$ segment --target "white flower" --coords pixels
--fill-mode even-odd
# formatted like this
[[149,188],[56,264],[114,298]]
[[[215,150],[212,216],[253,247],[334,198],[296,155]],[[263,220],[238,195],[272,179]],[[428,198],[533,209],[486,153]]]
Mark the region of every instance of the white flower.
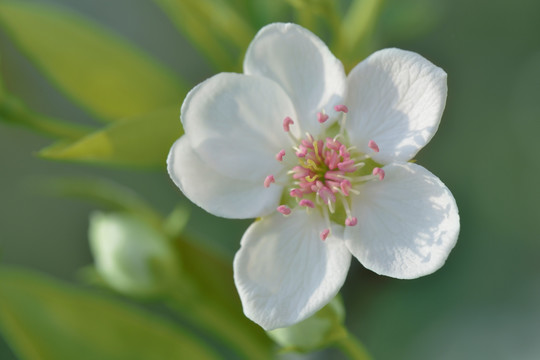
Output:
[[380,50],[359,64],[346,76],[341,63],[314,34],[297,25],[277,23],[266,26],[258,33],[248,48],[244,63],[244,74],[221,73],[196,86],[187,96],[182,106],[181,119],[186,133],[172,147],[168,160],[168,169],[173,180],[189,199],[212,214],[230,218],[262,218],[250,226],[244,235],[234,261],[235,282],[247,316],[267,330],[292,325],[310,316],[330,301],[338,292],[346,278],[352,254],[367,268],[377,273],[397,278],[409,279],[429,274],[440,268],[455,244],[459,230],[459,217],[454,197],[439,179],[421,166],[408,162],[431,138],[437,130],[445,104],[447,89],[445,72],[416,53],[395,49]]

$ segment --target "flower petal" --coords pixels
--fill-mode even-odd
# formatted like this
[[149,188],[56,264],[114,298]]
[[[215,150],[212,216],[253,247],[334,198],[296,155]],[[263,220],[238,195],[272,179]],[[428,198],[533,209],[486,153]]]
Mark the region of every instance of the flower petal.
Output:
[[381,151],[373,156],[374,160],[384,164],[394,161],[407,161],[414,157],[419,150],[428,143],[437,130],[445,105],[447,92],[446,73],[418,54],[398,49],[386,49],[374,53],[355,67],[348,77],[348,97],[346,102],[349,107],[349,114],[347,128],[350,137],[359,150],[367,153],[371,152],[368,146],[369,140],[375,140]]
[[324,226],[324,221],[319,214],[313,211],[308,215],[305,211],[298,209],[286,217],[279,214],[273,214],[251,225],[243,236],[240,249],[234,258],[234,277],[246,316],[260,325],[266,330],[289,326],[305,319],[327,304],[337,293],[343,284],[349,268],[351,256],[340,236],[341,227],[337,226],[331,230],[335,236],[329,236],[324,242],[318,237]]
[[[342,63],[332,54],[328,48],[319,38],[309,31],[295,24],[275,23],[262,28],[258,33],[248,48],[244,62],[244,70],[246,74],[262,76],[276,81],[287,93],[295,106],[303,132],[309,132],[314,135],[318,134],[327,126],[331,124],[334,105],[343,104],[346,91],[346,78]],[[317,113],[324,109],[330,118],[323,127],[317,120]]]
[[264,187],[262,182],[232,179],[220,173],[204,162],[192,148],[188,137],[184,134],[172,147],[167,160],[169,173],[174,182],[191,201],[207,211],[215,215],[230,218],[252,218],[265,215],[275,210],[278,205],[283,188],[279,186]]
[[185,131],[189,135],[191,145],[200,158],[213,168],[234,179],[254,180],[262,182],[267,175],[277,173],[283,167],[274,157],[284,147],[291,145],[290,140],[283,129],[283,119],[287,116],[295,117],[295,110],[289,98],[279,85],[269,79],[230,73],[220,73],[198,85],[188,94],[183,104],[181,117]]
[[354,256],[367,268],[379,274],[405,279],[415,278],[432,273],[442,266],[456,242],[460,228],[458,210],[452,194],[439,179],[423,167],[410,163],[404,164],[391,164],[384,167],[386,175],[383,181],[375,181],[364,184],[360,190],[361,194],[353,199],[352,210],[358,221],[358,226],[348,227],[345,231],[346,244]]

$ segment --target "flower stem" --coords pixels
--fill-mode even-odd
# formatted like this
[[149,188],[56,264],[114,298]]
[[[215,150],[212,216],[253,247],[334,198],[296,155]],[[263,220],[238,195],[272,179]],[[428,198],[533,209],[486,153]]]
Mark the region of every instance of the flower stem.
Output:
[[337,341],[336,346],[351,359],[356,360],[372,360],[372,358],[367,351],[363,344],[351,334],[348,332],[347,336]]

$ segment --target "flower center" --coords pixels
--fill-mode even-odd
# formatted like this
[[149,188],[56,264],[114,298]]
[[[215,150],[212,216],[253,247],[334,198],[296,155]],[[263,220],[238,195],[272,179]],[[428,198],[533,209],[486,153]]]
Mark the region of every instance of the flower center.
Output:
[[[292,149],[297,159],[297,163],[287,173],[289,178],[286,189],[287,193],[282,199],[283,204],[277,207],[277,211],[286,216],[292,212],[291,207],[302,207],[309,211],[316,208],[320,210],[325,219],[327,227],[320,233],[320,237],[323,241],[330,235],[331,221],[343,223],[347,226],[355,226],[358,221],[351,210],[351,197],[360,194],[359,188],[362,183],[376,179],[383,180],[385,173],[368,155],[357,151],[355,147],[348,147],[344,129],[348,108],[344,105],[338,105],[334,108],[341,118],[339,133],[333,137],[326,136],[322,139],[317,139],[308,133],[303,139],[297,139],[289,131],[294,122],[289,116],[283,120],[283,129],[289,134],[294,145]],[[316,119],[321,123],[327,122],[329,116],[323,112],[319,112]],[[273,175],[269,175],[264,182],[264,186],[268,187],[276,181]],[[372,139],[367,146],[374,152],[380,151],[377,145]],[[276,156],[277,161],[282,161],[287,154],[286,150],[281,150]]]

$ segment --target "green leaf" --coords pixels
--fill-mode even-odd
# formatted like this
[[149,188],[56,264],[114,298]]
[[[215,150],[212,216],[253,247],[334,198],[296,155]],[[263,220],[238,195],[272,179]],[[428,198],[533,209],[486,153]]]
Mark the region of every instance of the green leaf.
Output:
[[242,307],[233,281],[232,264],[213,254],[202,247],[199,241],[183,237],[176,243],[181,257],[183,273],[191,278],[194,292],[185,293],[181,288],[171,294],[173,299],[171,305],[181,316],[194,322],[209,332],[215,334],[238,354],[243,354],[242,358],[253,360],[258,359],[263,360],[272,358],[272,343],[264,331],[256,324],[246,318],[242,311]]
[[46,135],[57,138],[70,139],[77,139],[91,132],[91,129],[83,126],[62,121],[34,112],[26,107],[19,99],[9,95],[0,93],[0,120],[13,125],[23,126]]
[[48,159],[74,161],[103,164],[154,167],[165,167],[167,155],[171,146],[182,134],[182,129],[179,117],[179,109],[175,106],[130,119],[115,122],[100,130],[74,141],[61,141],[40,151],[39,155]]
[[75,101],[99,117],[110,120],[139,115],[181,100],[184,89],[174,74],[163,67],[152,58],[139,50],[119,36],[82,16],[55,6],[38,3],[18,1],[1,1],[0,6],[0,23],[18,46],[42,71],[56,86]]
[[240,56],[245,50],[255,34],[255,30],[251,26],[228,2],[221,0],[155,0],[181,32],[219,69],[230,71],[238,67]]
[[374,40],[372,36],[382,8],[384,4],[384,0],[353,0],[349,7],[341,24],[340,37],[332,50],[344,63],[347,72],[361,60],[371,52]]
[[64,359],[92,360],[99,359],[109,360],[184,359],[220,359],[209,347],[180,327],[143,311],[113,299],[67,285],[38,274],[4,267],[0,269],[0,325],[5,337],[20,357],[27,360]]
[[44,185],[45,190],[56,195],[78,198],[92,202],[113,211],[130,213],[143,219],[155,227],[161,227],[164,220],[161,214],[157,211],[134,191],[127,187],[107,179],[87,177],[81,178],[68,177],[64,178],[54,179],[50,182],[46,182]]

